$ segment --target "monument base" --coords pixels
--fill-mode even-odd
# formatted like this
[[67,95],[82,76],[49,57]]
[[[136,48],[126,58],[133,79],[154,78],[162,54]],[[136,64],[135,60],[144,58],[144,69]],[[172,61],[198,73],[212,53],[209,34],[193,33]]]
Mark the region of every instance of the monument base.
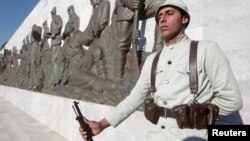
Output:
[[[52,95],[35,92],[0,85],[0,96],[9,101],[14,105],[44,124],[68,139],[70,141],[83,141],[79,133],[79,125],[75,118],[76,116],[72,108],[73,102],[75,99],[71,99]],[[142,112],[136,111],[126,120],[122,123],[116,128],[111,127],[106,130],[98,136],[93,138],[96,141],[133,141],[145,141],[146,134],[146,130],[147,122]],[[98,104],[82,101],[77,100],[79,103],[79,107],[84,115],[88,118],[94,120],[98,120],[102,119],[105,112],[113,108],[112,106]]]

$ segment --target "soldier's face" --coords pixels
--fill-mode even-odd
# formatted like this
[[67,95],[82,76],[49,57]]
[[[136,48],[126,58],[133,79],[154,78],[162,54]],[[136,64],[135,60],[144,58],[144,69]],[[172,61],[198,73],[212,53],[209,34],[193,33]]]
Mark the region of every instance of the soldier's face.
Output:
[[72,12],[71,8],[68,8],[68,14],[70,18],[72,16]]
[[188,18],[184,16],[182,16],[180,12],[174,8],[172,7],[164,7],[159,11],[158,18],[159,29],[161,33],[162,38],[165,40],[170,40],[176,37],[180,34],[184,33],[185,28],[185,24],[188,22]]
[[51,14],[52,16],[56,15],[55,12],[52,11]]

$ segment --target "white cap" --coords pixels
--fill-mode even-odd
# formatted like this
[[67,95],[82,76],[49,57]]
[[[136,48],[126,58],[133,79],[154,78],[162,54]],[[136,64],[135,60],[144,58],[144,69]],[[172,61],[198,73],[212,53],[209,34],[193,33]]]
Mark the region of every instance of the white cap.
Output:
[[174,6],[179,8],[183,10],[188,14],[190,20],[190,17],[187,6],[186,5],[182,0],[167,0],[161,5],[160,5],[155,13],[155,20],[158,25],[158,14],[161,9],[168,6]]

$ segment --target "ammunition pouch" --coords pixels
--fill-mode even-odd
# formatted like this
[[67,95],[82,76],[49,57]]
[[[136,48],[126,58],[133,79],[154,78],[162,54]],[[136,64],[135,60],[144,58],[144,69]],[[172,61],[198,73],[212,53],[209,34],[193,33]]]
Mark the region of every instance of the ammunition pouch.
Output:
[[192,122],[190,120],[190,109],[188,105],[186,104],[182,104],[184,105],[180,105],[173,107],[173,110],[175,114],[176,121],[179,127],[179,128],[183,129],[184,128],[191,128],[192,126]]
[[160,117],[171,118],[175,118],[179,128],[181,129],[186,128],[205,129],[209,125],[213,125],[218,117],[219,113],[219,107],[213,104],[206,103],[204,104],[196,104],[198,103],[187,105],[189,104],[183,104],[173,107],[173,109],[169,109],[161,107],[160,107],[154,103],[153,99],[149,99],[145,100],[145,107],[144,112],[146,119],[153,123],[153,124],[157,124],[158,121]]
[[209,110],[205,104],[192,104],[188,107],[190,107],[190,120],[192,124],[192,127],[195,128],[200,129],[207,128],[208,122],[207,115],[209,114]]
[[147,120],[149,120],[151,123],[156,124],[157,124],[160,116],[159,113],[160,113],[159,110],[160,112],[160,107],[153,102],[155,101],[151,98],[147,99],[146,99],[144,103],[145,103],[144,112],[144,114]]

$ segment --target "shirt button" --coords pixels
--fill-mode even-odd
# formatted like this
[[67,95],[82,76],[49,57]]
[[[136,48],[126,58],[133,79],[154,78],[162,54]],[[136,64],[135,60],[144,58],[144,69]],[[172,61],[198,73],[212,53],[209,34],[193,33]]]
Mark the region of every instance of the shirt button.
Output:
[[172,61],[170,60],[167,62],[170,66],[172,63]]
[[166,105],[167,105],[167,101],[163,101],[163,104]]
[[169,84],[169,81],[167,80],[164,81],[166,82],[164,83]]
[[165,126],[163,125],[160,127],[163,129],[165,129]]

